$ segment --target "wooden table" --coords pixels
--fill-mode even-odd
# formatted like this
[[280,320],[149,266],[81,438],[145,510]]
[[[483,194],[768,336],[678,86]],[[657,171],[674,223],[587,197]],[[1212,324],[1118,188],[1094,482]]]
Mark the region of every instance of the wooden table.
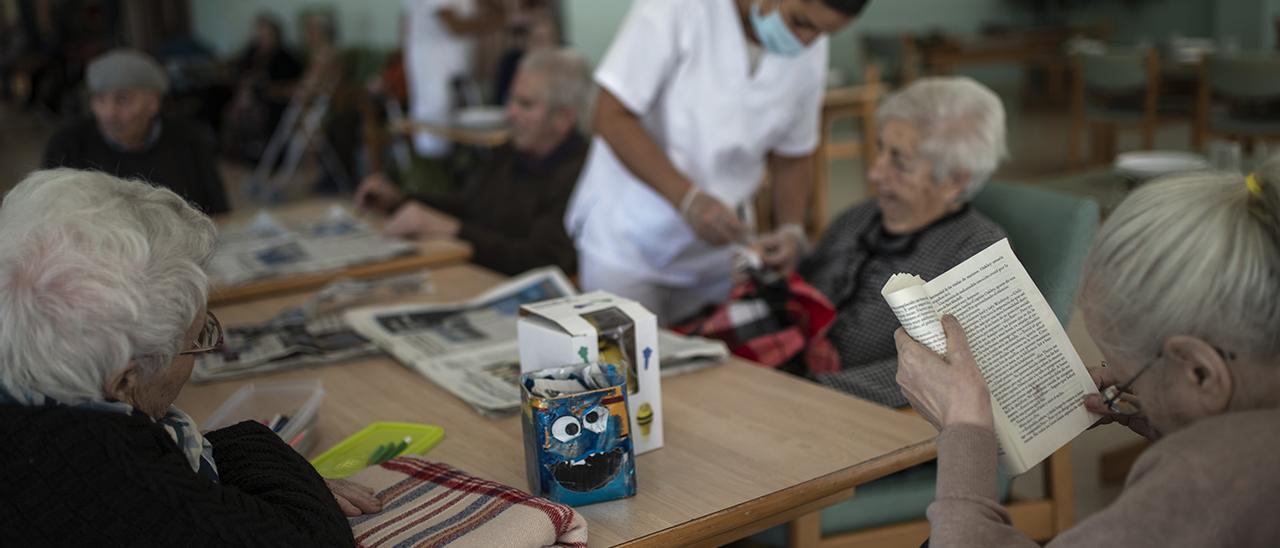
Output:
[[[933,458],[934,429],[922,420],[780,373],[736,360],[728,364],[663,380],[666,447],[637,458],[637,497],[578,508],[588,521],[591,546],[640,546],[717,545],[750,535],[850,497],[857,485]],[[373,358],[341,365],[273,374],[246,381],[187,386],[176,404],[201,421],[246,382],[321,379],[327,392],[318,414],[316,454],[376,420],[423,422],[444,426],[447,438],[427,455],[481,477],[527,490],[519,417],[487,418],[432,383],[389,358]],[[465,299],[502,280],[501,276],[468,264],[436,269],[432,276],[438,295],[423,295],[422,301]],[[226,324],[256,321],[304,298],[297,295],[217,308],[216,312]]]
[[390,125],[389,129],[393,133],[410,136],[419,132],[427,132],[445,140],[464,145],[486,148],[495,148],[506,143],[510,136],[510,131],[504,127],[480,129],[447,124],[442,124],[418,120],[401,120]]
[[[315,290],[340,277],[355,278],[374,278],[409,272],[435,266],[465,262],[470,259],[472,252],[470,245],[465,242],[453,240],[426,240],[421,242],[417,253],[377,262],[353,266],[337,270],[306,274],[284,276],[250,281],[242,284],[212,287],[208,301],[211,307],[278,295]],[[309,200],[271,210],[272,214],[284,221],[322,218],[335,205],[350,207],[349,203],[336,200]],[[247,223],[258,212],[254,210],[234,213],[216,218],[219,225]],[[371,221],[374,226],[380,226],[381,221]]]

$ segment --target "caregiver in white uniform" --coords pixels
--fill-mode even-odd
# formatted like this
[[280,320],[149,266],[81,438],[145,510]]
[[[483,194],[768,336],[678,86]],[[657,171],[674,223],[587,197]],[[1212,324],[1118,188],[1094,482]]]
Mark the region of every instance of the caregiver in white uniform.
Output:
[[[455,79],[468,73],[471,59],[471,46],[475,35],[502,29],[504,14],[500,1],[494,0],[461,0],[404,0],[404,8],[408,23],[404,60],[407,78],[411,118],[445,124],[453,105],[452,85]],[[449,151],[449,143],[426,132],[420,132],[414,136],[415,151],[421,156],[429,158],[440,158]]]
[[819,123],[828,59],[826,34],[841,28],[860,12],[866,0],[636,0],[595,76],[601,88],[595,116],[596,136],[566,216],[566,226],[579,252],[580,282],[585,290],[602,289],[640,301],[666,325],[690,316],[706,304],[725,300],[730,289],[733,245],[749,243],[748,229],[734,212],[748,206],[767,169],[773,185],[774,215],[781,229],[754,242],[768,265],[785,270],[793,266],[806,242],[802,227],[812,173],[811,155],[819,141]]

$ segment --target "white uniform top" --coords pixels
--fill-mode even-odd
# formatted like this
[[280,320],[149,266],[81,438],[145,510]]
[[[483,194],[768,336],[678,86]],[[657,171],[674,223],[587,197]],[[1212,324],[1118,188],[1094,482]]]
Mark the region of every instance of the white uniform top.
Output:
[[[444,9],[451,9],[460,16],[470,16],[474,11],[474,0],[404,0],[404,8],[408,23],[404,55],[411,114],[412,118],[440,122],[446,121],[452,106],[452,80],[468,72],[471,55],[471,38],[454,36],[437,14]],[[424,156],[438,157],[448,151],[448,142],[423,132],[415,135],[415,149]]]
[[[820,112],[827,68],[828,44],[823,36],[797,58],[766,53],[753,75],[749,67],[748,41],[734,0],[636,0],[595,75],[596,82],[642,119],[643,126],[680,172],[700,188],[733,209],[750,201],[764,176],[768,153],[799,157],[811,153],[818,145]],[[595,138],[566,216],[566,227],[584,261],[596,261],[654,283],[683,286],[730,274],[731,252],[728,246],[716,248],[699,241],[674,207],[628,170],[600,136]]]

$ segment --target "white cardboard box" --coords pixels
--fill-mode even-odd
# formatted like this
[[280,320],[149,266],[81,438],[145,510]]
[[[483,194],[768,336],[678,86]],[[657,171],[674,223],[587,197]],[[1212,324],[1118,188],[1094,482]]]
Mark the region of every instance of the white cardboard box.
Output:
[[[601,345],[605,345],[610,356],[605,361],[616,361],[619,351],[626,361],[628,384],[628,408],[634,445],[636,454],[662,448],[663,441],[660,368],[656,317],[639,303],[601,291],[529,304],[521,307],[518,325],[518,341],[521,373],[525,372],[599,360]],[[602,342],[599,332],[604,330],[606,342]]]

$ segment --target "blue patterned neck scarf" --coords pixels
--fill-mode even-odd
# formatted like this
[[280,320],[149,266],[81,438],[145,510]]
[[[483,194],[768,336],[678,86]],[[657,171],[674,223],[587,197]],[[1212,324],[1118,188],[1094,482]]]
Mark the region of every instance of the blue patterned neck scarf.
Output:
[[31,407],[44,406],[60,406],[93,411],[106,412],[143,417],[158,424],[168,433],[187,460],[193,471],[216,483],[220,480],[213,457],[212,445],[201,435],[193,418],[171,404],[163,417],[157,421],[126,403],[101,400],[90,400],[74,405],[66,405],[53,398],[31,390],[19,389],[0,385],[0,404],[11,404]]

